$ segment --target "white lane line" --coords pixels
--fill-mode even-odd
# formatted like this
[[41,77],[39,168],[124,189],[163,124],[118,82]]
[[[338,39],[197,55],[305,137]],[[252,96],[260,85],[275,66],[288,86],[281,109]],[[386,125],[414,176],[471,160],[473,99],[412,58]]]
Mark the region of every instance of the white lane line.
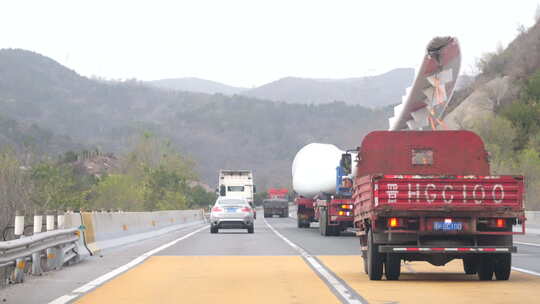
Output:
[[280,233],[275,229],[264,219],[265,224],[279,237],[300,254],[317,272],[320,276],[324,278],[328,284],[330,284],[346,303],[355,304],[363,304],[368,303],[361,300],[362,299],[352,298],[354,297],[351,293],[348,287],[347,287],[342,283],[332,274],[316,259],[306,251],[302,248],[291,241]]
[[179,242],[188,238],[203,230],[208,229],[209,225],[205,225],[205,226],[172,241],[154,249],[149,251],[138,257],[134,259],[128,263],[113,270],[74,290],[69,294],[60,297],[48,303],[51,304],[64,304],[69,302],[87,292],[101,285],[107,281],[132,268],[141,263],[147,259],[151,256],[161,251],[174,245]]
[[536,276],[540,276],[540,273],[533,271],[520,268],[516,267],[512,267],[512,269],[517,271],[532,275]]
[[540,247],[540,244],[536,243],[519,242],[518,242],[514,241],[513,243],[515,244],[524,245],[531,246]]

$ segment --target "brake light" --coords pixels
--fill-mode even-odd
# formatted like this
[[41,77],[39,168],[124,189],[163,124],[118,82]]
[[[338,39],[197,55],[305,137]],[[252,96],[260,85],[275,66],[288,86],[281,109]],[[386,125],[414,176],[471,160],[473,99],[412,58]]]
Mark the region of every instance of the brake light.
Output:
[[213,207],[212,210],[212,212],[221,212],[224,210],[222,208],[218,207]]
[[390,218],[388,221],[388,226],[393,228],[398,226],[398,219],[396,218]]
[[505,226],[505,220],[500,218],[496,220],[496,227],[499,228],[504,228]]
[[249,207],[244,207],[240,210],[243,212],[251,212],[251,208]]
[[445,218],[444,221],[444,223],[452,223],[452,219],[450,218]]

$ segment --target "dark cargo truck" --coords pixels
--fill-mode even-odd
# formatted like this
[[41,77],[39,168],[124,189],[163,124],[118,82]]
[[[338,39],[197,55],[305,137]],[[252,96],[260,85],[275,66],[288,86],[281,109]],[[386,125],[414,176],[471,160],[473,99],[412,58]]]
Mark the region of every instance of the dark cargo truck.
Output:
[[289,205],[288,200],[284,199],[265,199],[264,201],[263,199],[264,216],[265,218],[275,216],[273,215],[278,215],[281,217],[288,217],[289,215]]
[[[479,280],[508,280],[511,270],[511,253],[516,252],[513,242],[513,234],[524,234],[525,220],[523,204],[524,196],[524,181],[522,176],[491,175],[488,160],[489,156],[481,139],[474,133],[467,131],[377,131],[366,135],[358,152],[357,175],[353,184],[354,224],[359,236],[365,271],[371,280],[381,280],[383,272],[388,280],[396,280],[400,277],[401,261],[426,261],[439,267],[455,259],[462,259],[465,274],[478,274]],[[515,224],[522,224],[521,232],[512,232]]]

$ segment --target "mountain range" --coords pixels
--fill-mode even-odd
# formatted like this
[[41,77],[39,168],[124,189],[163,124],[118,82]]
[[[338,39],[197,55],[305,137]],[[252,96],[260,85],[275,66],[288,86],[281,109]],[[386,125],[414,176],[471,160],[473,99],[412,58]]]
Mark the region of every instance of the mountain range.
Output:
[[342,101],[348,104],[360,105],[370,107],[382,107],[399,102],[404,94],[406,88],[412,83],[414,75],[414,68],[401,68],[392,70],[386,73],[374,76],[342,79],[321,79],[290,77],[282,78],[273,82],[254,88],[245,88],[235,87],[213,81],[196,78],[187,78],[165,79],[148,82],[149,85],[165,89],[212,94],[219,93],[227,95],[241,95],[275,101],[304,104],[315,104],[330,103],[336,101]]
[[[89,79],[49,58],[33,52],[19,49],[2,49],[0,53],[0,108],[6,121],[23,126],[35,126],[53,138],[58,138],[55,149],[43,152],[58,153],[81,148],[119,154],[129,150],[138,136],[149,133],[169,141],[170,145],[192,159],[203,182],[212,186],[216,181],[216,175],[219,169],[249,168],[253,170],[260,189],[271,186],[290,186],[290,165],[295,154],[303,145],[313,142],[332,143],[344,148],[358,147],[363,136],[373,129],[384,129],[392,107],[374,109],[357,105],[349,105],[342,101],[322,104],[298,104],[272,101],[243,95],[210,94],[181,91],[165,91],[135,80],[118,82]],[[7,133],[8,128],[0,129],[0,137],[9,138],[6,144],[24,141]]]

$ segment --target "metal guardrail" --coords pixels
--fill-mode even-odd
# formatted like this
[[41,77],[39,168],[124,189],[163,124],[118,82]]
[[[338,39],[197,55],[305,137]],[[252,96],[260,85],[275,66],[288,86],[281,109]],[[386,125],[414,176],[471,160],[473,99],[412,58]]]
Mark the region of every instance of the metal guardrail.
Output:
[[[0,288],[11,283],[20,283],[24,282],[26,274],[39,275],[46,271],[57,270],[68,264],[77,263],[81,258],[78,243],[81,237],[79,228],[60,229],[54,230],[54,217],[48,216],[48,222],[47,226],[49,231],[41,232],[41,219],[34,227],[34,234],[30,236],[23,235],[25,229],[24,222],[24,216],[17,214],[14,228],[17,239],[6,241],[0,241]],[[59,224],[63,225],[63,215],[59,215]]]
[[78,228],[70,228],[45,232],[11,241],[0,242],[0,273],[2,281],[1,286],[10,283],[23,283],[25,274],[29,272],[33,275],[39,275],[46,271],[57,270],[66,264],[78,262],[80,258],[77,243],[79,239],[80,233]]

